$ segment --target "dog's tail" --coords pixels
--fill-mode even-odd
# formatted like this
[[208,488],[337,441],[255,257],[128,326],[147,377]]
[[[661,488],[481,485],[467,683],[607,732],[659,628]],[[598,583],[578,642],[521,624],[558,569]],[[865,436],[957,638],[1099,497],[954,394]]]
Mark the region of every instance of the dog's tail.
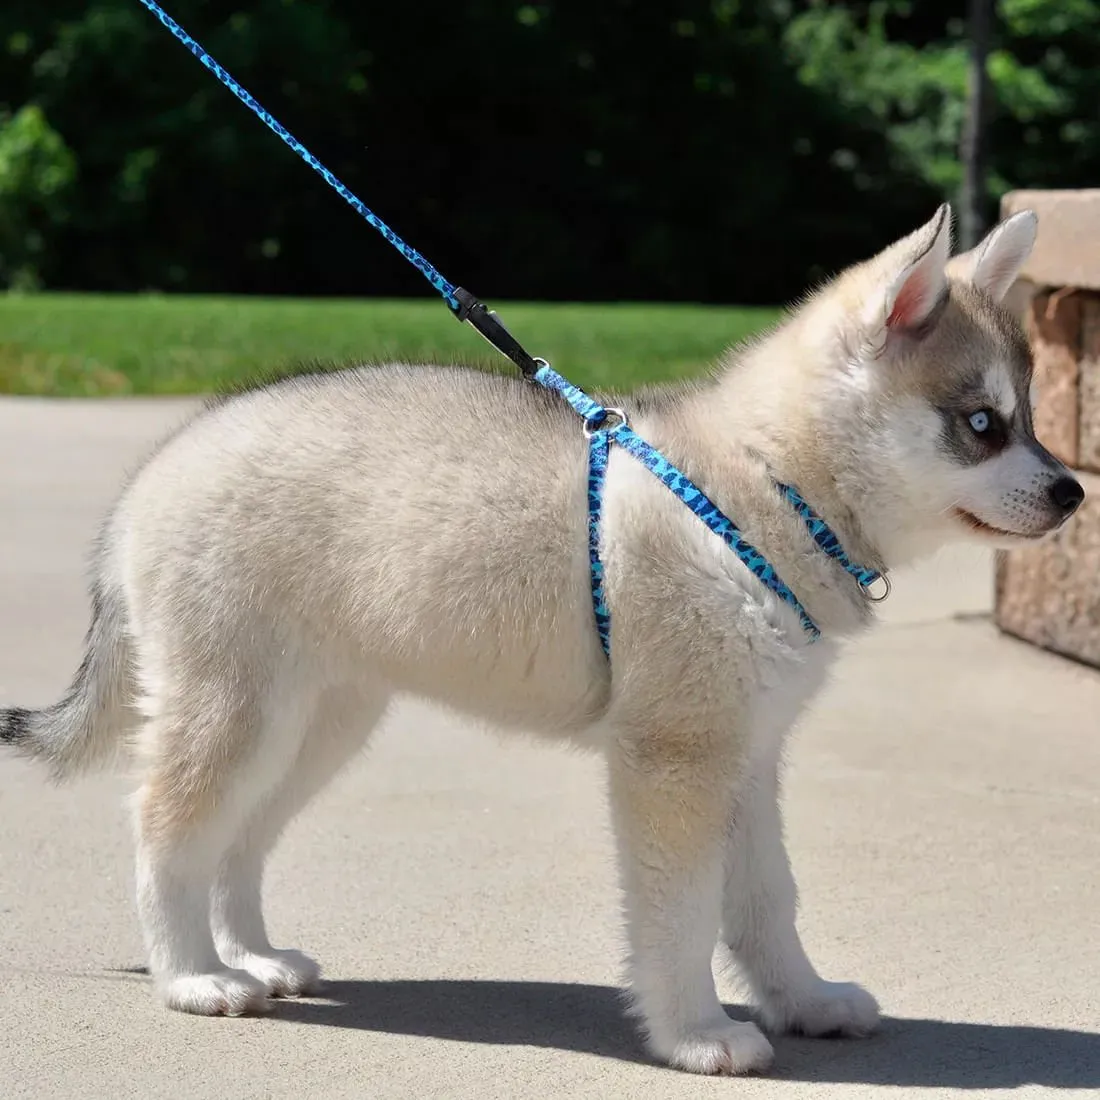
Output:
[[92,621],[85,640],[85,656],[68,690],[59,702],[38,711],[21,708],[0,709],[0,741],[23,755],[46,763],[57,781],[79,774],[113,758],[125,727],[131,692],[130,646],[127,635],[122,593],[97,584],[92,591]]

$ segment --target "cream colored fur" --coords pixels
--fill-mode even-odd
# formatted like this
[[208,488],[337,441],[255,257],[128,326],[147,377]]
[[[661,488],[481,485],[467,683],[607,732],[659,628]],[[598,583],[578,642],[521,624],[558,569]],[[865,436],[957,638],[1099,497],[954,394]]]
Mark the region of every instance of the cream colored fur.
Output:
[[[731,949],[768,1029],[863,1035],[878,1023],[876,1000],[858,986],[824,981],[805,954],[795,927],[795,888],[782,837],[778,799],[783,738],[825,678],[840,641],[869,625],[872,608],[853,580],[816,548],[772,481],[790,480],[837,532],[854,561],[882,568],[903,564],[955,537],[993,537],[957,512],[1002,531],[1001,539],[1040,537],[1064,520],[1047,498],[1064,469],[1035,443],[1027,420],[1002,452],[976,464],[945,451],[943,415],[932,403],[962,377],[1008,379],[1021,406],[1028,401],[1012,370],[1015,324],[997,305],[1034,239],[1033,219],[1006,223],[947,280],[951,217],[944,207],[929,224],[823,289],[766,339],[731,354],[711,381],[616,400],[637,430],[703,486],[777,568],[824,633],[811,645],[790,608],[764,589],[717,537],[627,453],[611,453],[602,550],[613,622],[611,663],[603,655],[593,623],[586,541],[586,443],[577,417],[557,396],[515,379],[451,367],[381,366],[285,382],[217,403],[159,449],[129,485],[103,532],[91,653],[67,701],[31,716],[8,739],[70,773],[126,743],[137,761],[138,902],[156,986],[169,1007],[208,1015],[265,1009],[269,993],[292,995],[315,987],[319,967],[303,955],[270,946],[259,903],[263,860],[286,822],[362,747],[395,695],[418,694],[493,724],[582,745],[606,757],[629,940],[628,984],[652,1054],[700,1074],[764,1070],[773,1050],[757,1025],[729,1020],[716,994],[711,955],[719,938]],[[120,718],[119,698],[130,698],[140,717]]]

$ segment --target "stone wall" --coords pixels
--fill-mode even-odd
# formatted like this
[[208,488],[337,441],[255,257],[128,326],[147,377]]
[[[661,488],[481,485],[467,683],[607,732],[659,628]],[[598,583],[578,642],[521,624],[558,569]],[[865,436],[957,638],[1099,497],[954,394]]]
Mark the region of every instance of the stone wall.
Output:
[[1035,428],[1041,443],[1074,470],[1086,489],[1085,503],[1059,534],[1041,544],[998,554],[996,573],[995,618],[1001,630],[1045,648],[1100,667],[1100,190],[1055,192],[1015,192],[1004,197],[1002,216],[1031,208],[1039,214],[1039,230],[1035,250],[1024,269],[1013,299],[1025,317],[1035,357]]

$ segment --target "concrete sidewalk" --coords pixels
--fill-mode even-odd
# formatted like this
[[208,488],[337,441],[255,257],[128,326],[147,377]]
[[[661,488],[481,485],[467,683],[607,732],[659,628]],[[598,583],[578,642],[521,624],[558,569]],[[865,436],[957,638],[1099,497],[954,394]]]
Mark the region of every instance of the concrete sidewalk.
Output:
[[[688,1097],[802,1097],[1092,1094],[1100,1084],[1100,674],[999,637],[987,620],[990,563],[981,553],[952,554],[896,582],[882,629],[854,648],[794,742],[787,791],[788,833],[803,902],[802,928],[811,954],[827,977],[858,980],[878,995],[887,1017],[880,1035],[859,1043],[778,1039],[775,1071],[761,1080],[698,1079],[649,1065],[618,1005],[619,913],[598,762],[486,736],[416,704],[400,707],[372,752],[309,808],[282,841],[269,875],[270,923],[275,940],[319,956],[331,980],[326,999],[281,1003],[269,1019],[204,1019],[166,1013],[151,998],[131,892],[130,846],[121,778],[98,777],[58,790],[21,762],[0,759],[0,1096],[121,1098]],[[81,568],[93,533],[123,474],[186,407],[166,402],[74,403],[4,400],[0,408],[0,704],[52,702],[78,664],[87,611]]]

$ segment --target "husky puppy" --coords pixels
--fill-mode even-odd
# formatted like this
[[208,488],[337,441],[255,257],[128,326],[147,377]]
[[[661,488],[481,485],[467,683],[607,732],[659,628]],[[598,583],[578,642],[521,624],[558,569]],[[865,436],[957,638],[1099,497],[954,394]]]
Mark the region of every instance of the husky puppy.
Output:
[[1032,364],[1022,327],[999,305],[1034,245],[1036,216],[1022,213],[998,225],[975,250],[951,259],[951,211],[943,206],[929,222],[815,293],[768,336],[731,353],[708,380],[615,399],[635,430],[703,488],[794,591],[822,635],[814,642],[794,613],[632,455],[612,447],[604,495],[601,552],[612,625],[608,660],[594,625],[587,538],[587,445],[581,421],[559,395],[522,380],[450,366],[388,365],[299,377],[214,402],[153,454],[123,492],[98,541],[86,657],[65,697],[46,709],[0,711],[0,738],[67,779],[124,751],[136,766],[137,901],[156,989],[169,1008],[200,1014],[241,1014],[316,988],[320,967],[303,953],[271,947],[260,906],[264,859],[290,818],[363,747],[395,696],[418,695],[490,723],[588,747],[604,756],[624,896],[630,997],[652,1055],[685,1071],[734,1074],[766,1069],[774,1053],[762,1029],[725,1015],[710,966],[719,939],[733,952],[767,1031],[863,1035],[878,1023],[877,1001],[859,986],[820,978],[795,932],[796,891],[782,837],[777,776],[785,735],[824,679],[841,641],[868,627],[874,607],[854,579],[817,545],[775,482],[793,485],[836,534],[852,561],[885,572],[957,538],[1014,547],[1056,531],[1083,500],[1082,486],[1034,438],[1029,393]]

